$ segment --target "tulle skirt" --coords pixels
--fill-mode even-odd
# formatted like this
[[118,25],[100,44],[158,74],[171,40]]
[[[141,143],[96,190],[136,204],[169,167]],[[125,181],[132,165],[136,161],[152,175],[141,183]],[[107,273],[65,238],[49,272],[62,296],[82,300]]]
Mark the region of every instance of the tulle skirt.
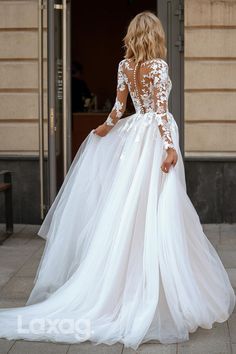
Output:
[[199,327],[211,329],[213,322],[225,322],[233,311],[235,304],[235,295],[226,271],[216,251],[204,233],[198,216],[186,192],[184,167],[179,145],[178,127],[170,112],[172,138],[178,154],[178,162],[166,175],[160,168],[166,154],[154,114],[143,114],[137,113],[120,120],[105,137],[99,137],[91,131],[81,145],[72,163],[61,188],[37,234],[46,240],[44,251],[34,281],[34,286],[25,306],[8,309],[0,309],[0,337],[11,339],[19,339],[73,343],[89,340],[94,344],[102,343],[111,344],[119,342],[136,350],[140,344],[152,339],[157,340],[164,344],[181,342],[189,339],[189,333],[193,332]]

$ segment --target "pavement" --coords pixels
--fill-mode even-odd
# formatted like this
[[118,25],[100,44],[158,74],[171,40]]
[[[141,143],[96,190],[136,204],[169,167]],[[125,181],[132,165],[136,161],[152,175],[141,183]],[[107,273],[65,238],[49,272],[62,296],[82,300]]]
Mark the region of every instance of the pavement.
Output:
[[[0,354],[54,354],[135,354],[133,353],[145,354],[236,354],[236,308],[235,311],[225,323],[214,323],[212,329],[206,329],[198,328],[196,332],[189,335],[189,341],[177,344],[171,344],[165,345],[161,344],[157,341],[151,341],[140,346],[136,352],[130,348],[126,348],[120,343],[111,346],[100,344],[95,346],[88,341],[77,344],[62,344],[47,342],[36,342],[20,340],[11,341],[0,339]],[[0,223],[0,308],[22,306],[25,304],[33,286],[33,282],[40,259],[44,249],[45,241],[36,234],[40,225],[30,225],[14,224],[14,234],[6,238],[4,225]],[[203,229],[210,241],[216,249],[228,273],[233,287],[236,289],[236,224],[204,224]]]

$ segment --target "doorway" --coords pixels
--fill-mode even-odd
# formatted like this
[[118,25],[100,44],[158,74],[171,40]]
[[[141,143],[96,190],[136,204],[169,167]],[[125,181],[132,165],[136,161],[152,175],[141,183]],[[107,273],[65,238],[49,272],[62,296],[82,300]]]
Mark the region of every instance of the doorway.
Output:
[[[72,77],[72,107],[73,111],[72,130],[72,155],[74,156],[85,136],[94,128],[105,121],[114,103],[116,91],[117,69],[119,61],[123,59],[124,52],[122,39],[125,35],[129,21],[138,13],[147,10],[157,13],[157,4],[156,0],[120,0],[115,7],[114,3],[108,0],[103,0],[93,4],[87,1],[81,1],[71,0],[71,24],[72,69],[77,67],[82,81],[83,79],[84,95],[88,94],[84,99],[85,107],[77,107],[75,102],[79,100],[82,94],[81,91],[76,92],[76,84],[73,85],[73,74]],[[133,109],[130,99],[127,104],[127,114],[131,113]]]
[[[119,61],[123,58],[124,52],[122,39],[125,35],[130,20],[138,13],[147,10],[157,13],[163,24],[166,33],[168,54],[167,60],[169,65],[173,88],[169,100],[169,108],[175,118],[180,129],[180,143],[183,154],[184,133],[183,132],[184,127],[183,106],[183,8],[183,1],[179,0],[169,0],[165,1],[159,0],[148,0],[144,2],[141,0],[123,0],[119,1],[118,6],[107,0],[103,0],[91,7],[91,3],[71,0],[71,43],[72,69],[77,67],[77,72],[83,84],[84,89],[80,88],[77,95],[76,85],[73,85],[73,74],[72,77],[72,107],[73,111],[72,120],[72,156],[74,156],[85,136],[94,128],[105,121],[114,102],[116,90],[117,68]],[[84,93],[84,107],[76,107],[75,102],[81,101],[81,97]],[[126,114],[132,113],[133,107],[129,99]]]
[[[173,85],[169,100],[169,109],[173,114],[179,127],[180,135],[180,145],[183,155],[184,151],[183,140],[184,132],[183,97],[184,93],[183,52],[184,48],[183,35],[184,9],[183,0],[146,0],[145,5],[142,0],[121,0],[116,7],[109,0],[102,0],[98,3],[92,4],[87,1],[82,2],[74,0],[47,0],[47,6],[41,6],[39,11],[47,10],[47,41],[48,55],[47,59],[48,79],[48,149],[47,176],[45,181],[42,171],[40,172],[41,190],[41,210],[47,210],[54,200],[72,160],[82,142],[91,130],[105,121],[114,103],[116,91],[117,67],[124,54],[122,39],[125,35],[130,20],[139,12],[149,10],[157,14],[163,24],[166,33],[168,54],[167,60]],[[43,201],[43,190],[46,183],[48,191],[47,204]],[[132,113],[133,107],[130,99],[127,104],[127,114]],[[39,70],[39,78],[43,76],[43,70]],[[43,112],[41,103],[39,111]],[[39,0],[43,5],[45,0]],[[44,165],[41,158],[41,167]]]

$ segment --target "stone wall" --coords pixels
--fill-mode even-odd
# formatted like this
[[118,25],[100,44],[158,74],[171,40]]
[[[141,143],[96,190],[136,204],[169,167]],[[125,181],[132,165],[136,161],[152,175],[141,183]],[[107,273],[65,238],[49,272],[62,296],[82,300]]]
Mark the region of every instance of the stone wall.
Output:
[[236,0],[185,0],[185,144],[186,156],[236,156],[236,41]]
[[[11,1],[0,0],[0,44],[0,100],[1,104],[0,115],[0,155],[18,155],[22,156],[29,155],[34,156],[38,155],[38,51],[38,0],[19,0]],[[46,54],[46,30],[45,32],[45,56]],[[46,116],[46,100],[45,102],[45,118]],[[47,145],[47,138],[45,135],[45,144]],[[45,119],[45,133],[46,135],[46,121]],[[45,74],[45,83],[46,81],[46,71]]]

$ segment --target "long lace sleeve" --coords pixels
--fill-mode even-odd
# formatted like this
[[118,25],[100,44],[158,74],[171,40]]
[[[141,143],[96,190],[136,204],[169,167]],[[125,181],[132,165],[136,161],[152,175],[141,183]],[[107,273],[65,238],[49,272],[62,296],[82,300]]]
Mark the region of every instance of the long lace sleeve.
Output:
[[168,115],[168,66],[166,62],[162,61],[159,61],[152,65],[153,83],[153,95],[154,109],[160,133],[162,137],[165,150],[166,149],[171,148],[175,149],[174,145],[172,140],[171,133],[170,121]]
[[123,62],[122,60],[119,64],[118,68],[117,81],[117,86],[116,97],[114,105],[112,109],[105,122],[104,121],[105,124],[113,127],[122,116],[126,108],[126,105],[128,93],[128,85],[127,85],[125,76],[123,70]]

